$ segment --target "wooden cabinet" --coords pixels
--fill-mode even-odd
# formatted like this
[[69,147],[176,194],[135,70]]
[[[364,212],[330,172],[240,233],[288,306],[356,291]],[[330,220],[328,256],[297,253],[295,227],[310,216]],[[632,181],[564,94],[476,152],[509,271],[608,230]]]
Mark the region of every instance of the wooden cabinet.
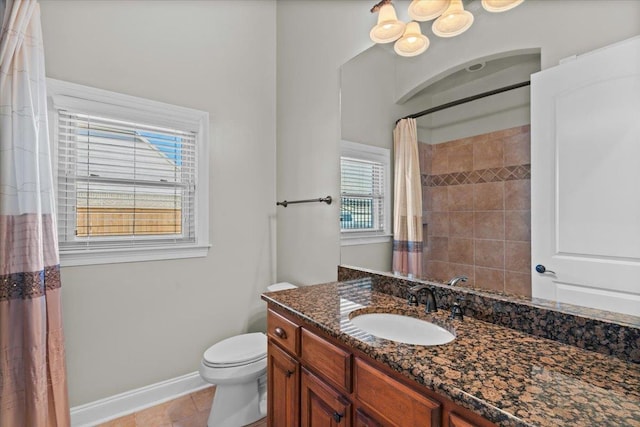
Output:
[[339,347],[328,342],[321,337],[303,328],[301,331],[301,358],[304,364],[322,376],[324,380],[341,391],[347,393],[351,393],[351,353]]
[[366,414],[362,409],[357,409],[355,416],[355,427],[383,427],[383,425],[379,423],[375,420]]
[[375,414],[376,418],[396,427],[439,427],[441,423],[441,406],[440,402],[430,399],[392,378],[387,374],[356,358],[355,365],[355,396],[358,402],[367,407],[369,413]]
[[301,397],[301,427],[351,427],[351,404],[346,398],[326,384],[326,383],[303,368],[302,374]]
[[269,426],[276,427],[299,427],[299,400],[300,368],[298,363],[294,358],[290,356],[271,341],[268,342],[268,384],[268,409],[267,413]]
[[274,311],[270,305],[267,317],[269,343],[268,348],[268,426],[273,427],[376,427],[496,427],[493,423],[439,395],[432,391],[420,386],[356,350],[345,345],[293,316]]
[[449,416],[449,427],[481,427],[480,425],[472,422],[454,413],[450,413]]

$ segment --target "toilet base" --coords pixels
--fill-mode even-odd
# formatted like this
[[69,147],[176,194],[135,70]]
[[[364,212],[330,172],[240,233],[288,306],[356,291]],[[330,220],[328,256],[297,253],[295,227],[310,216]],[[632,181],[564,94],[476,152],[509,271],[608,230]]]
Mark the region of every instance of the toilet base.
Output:
[[210,414],[207,423],[208,427],[238,427],[253,423],[267,415],[260,410],[260,394],[258,388],[259,381],[256,380],[248,383],[238,384],[217,385],[215,392]]

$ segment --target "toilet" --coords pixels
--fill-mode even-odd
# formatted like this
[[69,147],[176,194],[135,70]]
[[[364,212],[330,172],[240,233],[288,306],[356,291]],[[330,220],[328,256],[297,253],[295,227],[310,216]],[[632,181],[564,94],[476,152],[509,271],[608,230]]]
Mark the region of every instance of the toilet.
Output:
[[[206,381],[216,385],[213,402],[208,420],[207,427],[238,427],[253,423],[266,415],[267,336],[261,332],[232,336],[213,345],[204,352],[199,371],[202,378]],[[297,288],[296,286],[286,282],[282,282],[267,287],[268,292]]]

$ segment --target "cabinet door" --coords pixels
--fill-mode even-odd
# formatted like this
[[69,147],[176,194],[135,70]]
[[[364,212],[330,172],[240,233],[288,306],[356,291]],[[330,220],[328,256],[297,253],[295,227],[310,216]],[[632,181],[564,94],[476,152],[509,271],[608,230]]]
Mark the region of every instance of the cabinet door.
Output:
[[351,427],[351,404],[341,395],[312,374],[303,369],[302,371],[301,390],[301,427]]
[[431,399],[402,384],[376,368],[356,357],[355,362],[355,395],[359,404],[366,408],[368,413],[374,414],[376,418],[383,421],[385,425],[391,425],[397,427],[440,427],[442,410],[440,402]]
[[362,410],[358,409],[356,413],[355,420],[355,427],[383,427],[383,425],[372,418],[363,412]]
[[269,339],[268,348],[268,392],[267,396],[268,402],[268,425],[271,427],[299,427],[299,388],[300,370],[298,362],[281,349]]

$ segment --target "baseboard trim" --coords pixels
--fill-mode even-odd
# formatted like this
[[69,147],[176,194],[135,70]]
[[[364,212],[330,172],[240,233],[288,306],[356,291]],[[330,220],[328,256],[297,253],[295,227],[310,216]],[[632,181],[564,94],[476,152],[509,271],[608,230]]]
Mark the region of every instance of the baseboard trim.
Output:
[[132,390],[82,405],[71,408],[71,427],[90,427],[165,402],[204,388],[211,385],[200,378],[199,372],[194,372],[185,375]]

